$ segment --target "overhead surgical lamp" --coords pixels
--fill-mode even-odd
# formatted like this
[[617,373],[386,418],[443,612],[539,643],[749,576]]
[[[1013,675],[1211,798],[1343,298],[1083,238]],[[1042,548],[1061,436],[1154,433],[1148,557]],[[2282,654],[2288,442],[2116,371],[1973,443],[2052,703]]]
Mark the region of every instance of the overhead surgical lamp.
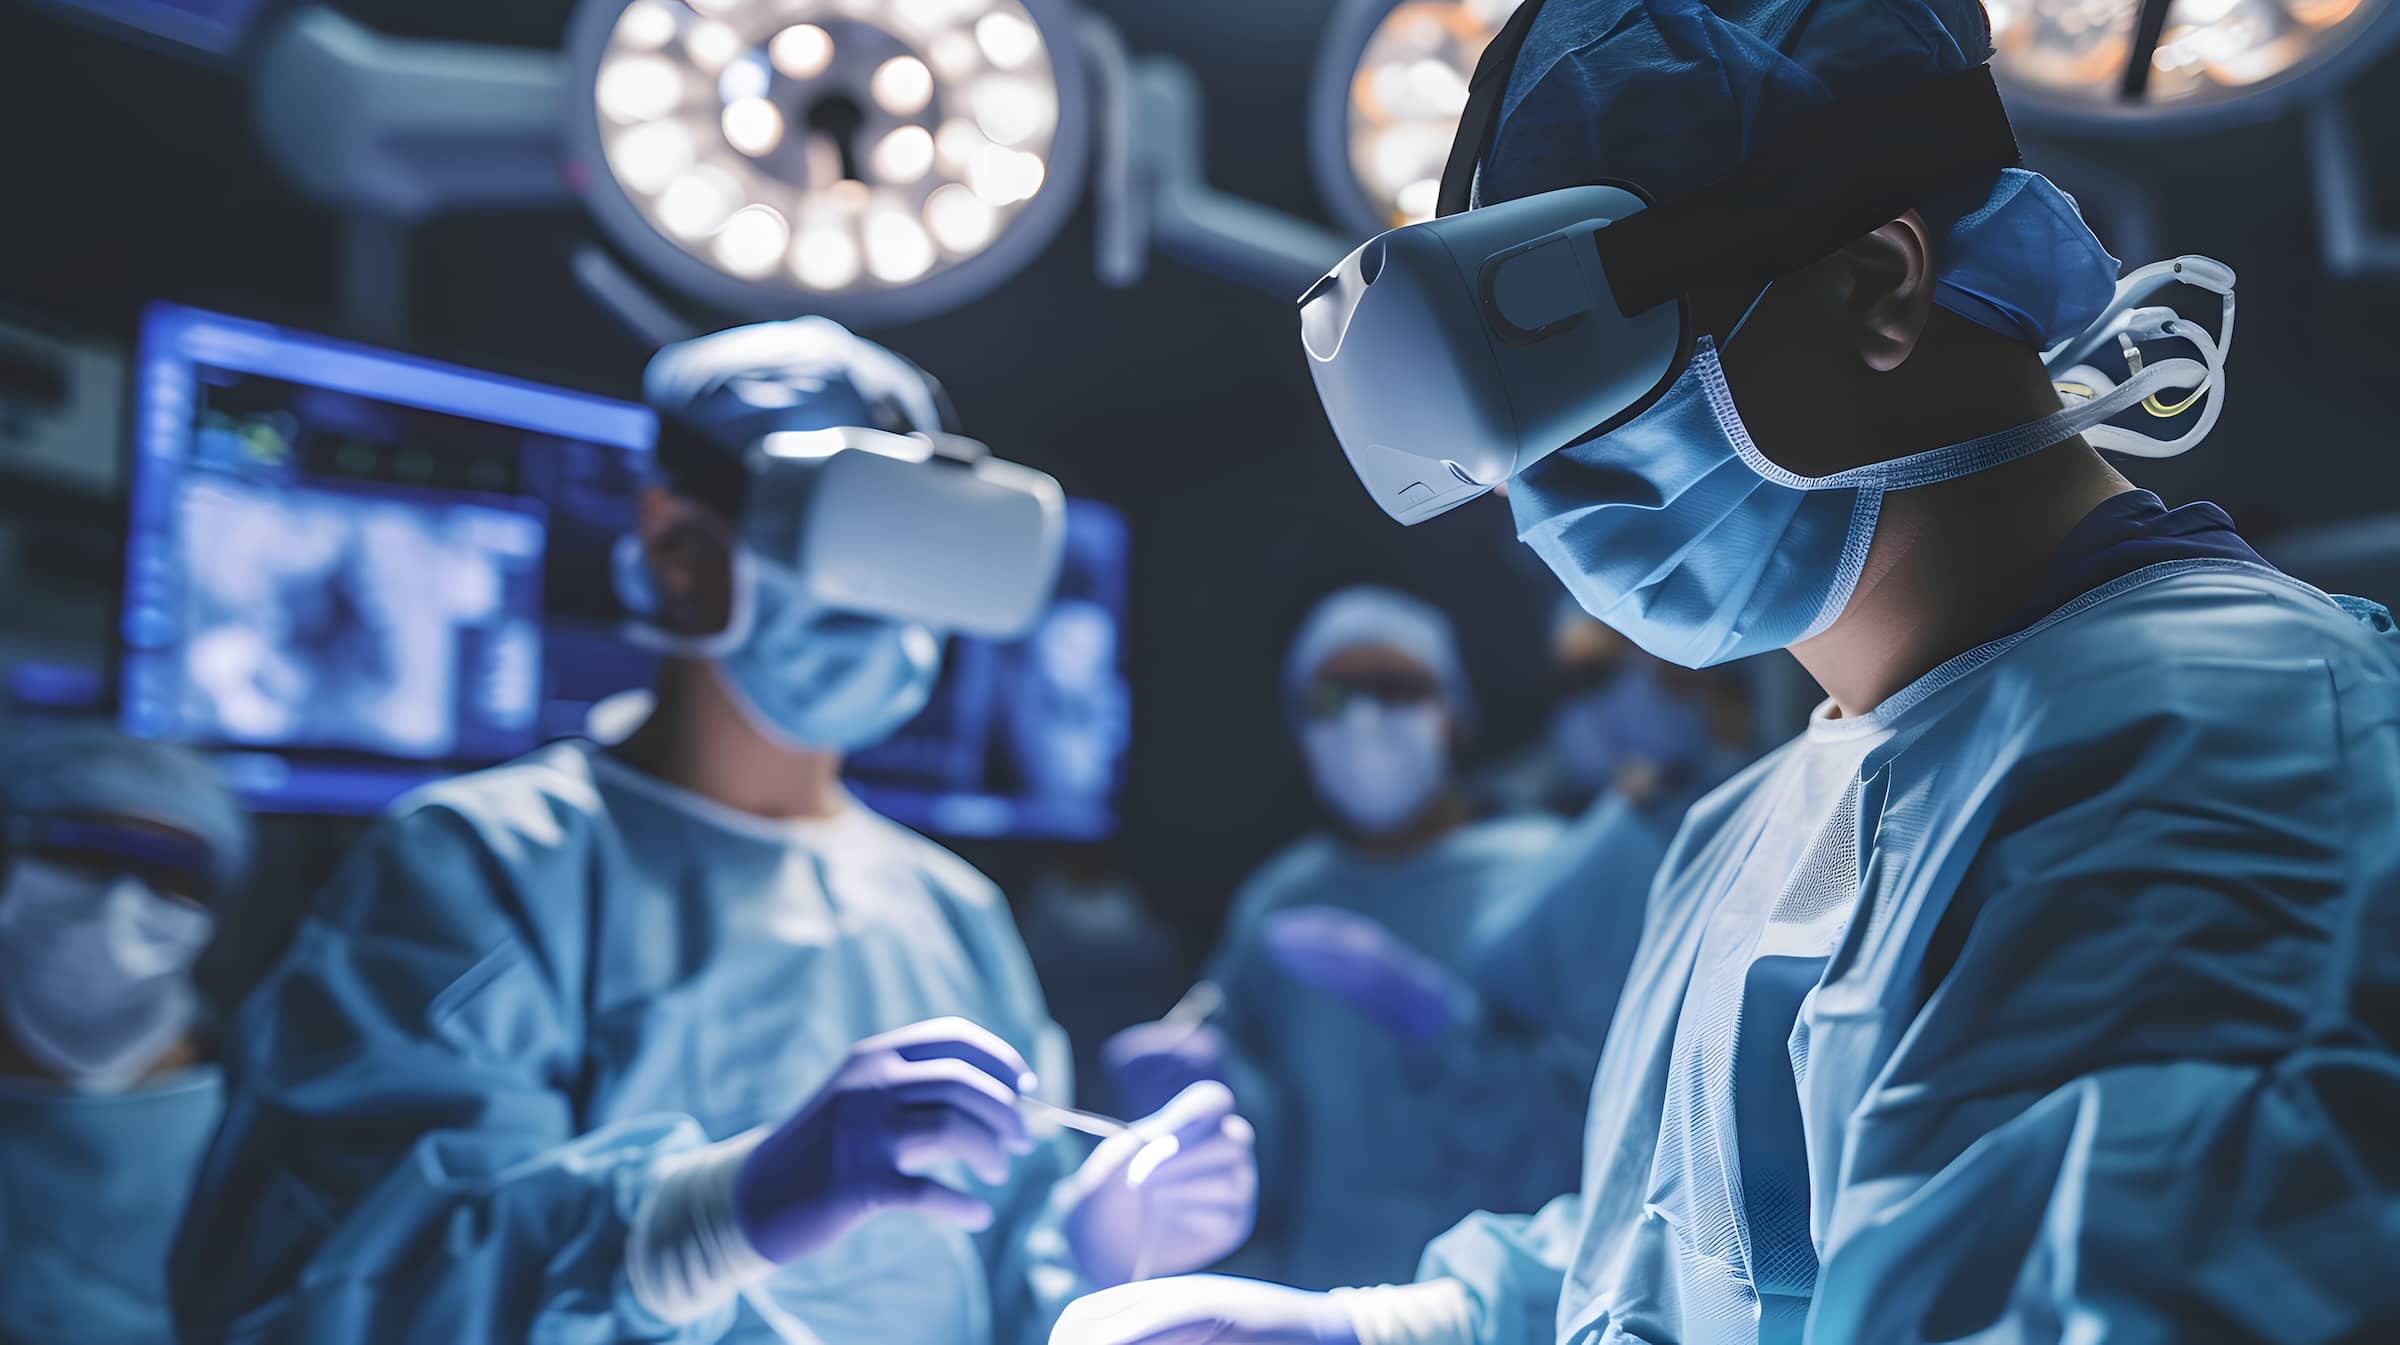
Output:
[[868,326],[912,320],[964,304],[1017,272],[1054,237],[1080,197],[1091,137],[1090,103],[1073,13],[1060,0],[584,0],[571,22],[565,56],[569,177],[609,238],[649,276],[716,309],[762,318],[806,311]]
[[1313,168],[1330,210],[1344,228],[1362,237],[1432,217],[1441,176],[1467,95],[1469,78],[1483,50],[1522,0],[1342,0],[1329,20],[1319,48],[1310,95],[1309,122]]
[[2339,85],[2392,46],[2400,8],[2390,0],[1987,0],[1995,51],[1993,65],[2018,122],[2030,126],[2088,133],[2145,135],[2215,128],[2232,122],[2267,119]]
[[650,341],[688,333],[687,305],[750,318],[816,313],[868,328],[920,319],[966,304],[1019,271],[1055,237],[1080,200],[1092,153],[1093,124],[1084,17],[1066,0],[582,0],[562,53],[385,37],[322,5],[294,11],[263,42],[253,74],[253,119],[272,160],[308,194],[345,212],[344,294],[356,326],[394,328],[407,303],[403,244],[410,225],[453,211],[583,202],[615,249],[579,251],[573,267],[586,289]]

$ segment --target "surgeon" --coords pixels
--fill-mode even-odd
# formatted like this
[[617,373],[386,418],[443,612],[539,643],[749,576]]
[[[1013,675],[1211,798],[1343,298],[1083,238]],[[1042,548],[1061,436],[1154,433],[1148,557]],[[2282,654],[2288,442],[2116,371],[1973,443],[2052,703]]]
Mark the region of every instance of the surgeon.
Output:
[[[2327,595],[2263,565],[2220,511],[2138,491],[2095,449],[2177,452],[2207,428],[2222,391],[2223,328],[2142,303],[2167,278],[2230,295],[2231,273],[2198,257],[2124,277],[2051,184],[2019,167],[1989,80],[1986,16],[1968,0],[1817,0],[1813,3],[1553,0],[1520,8],[1463,120],[1445,218],[1381,238],[1316,292],[1309,356],[1344,446],[1390,508],[1403,513],[1507,476],[1516,528],[1593,612],[1660,656],[1694,667],[1788,647],[1828,694],[1802,734],[1697,805],[1668,854],[1590,1096],[1582,1183],[1531,1218],[1472,1217],[1431,1245],[1413,1283],[1316,1294],[1242,1279],[1182,1278],[1094,1295],[1061,1320],[1059,1342],[1404,1342],[2356,1342],[2400,1335],[2400,822],[2400,638],[2382,607]],[[1462,416],[1503,385],[1521,413],[1410,450],[1348,382],[1371,365],[1376,388],[1437,387]],[[1535,368],[1555,341],[1612,343],[1622,357]],[[1456,244],[1447,280],[1416,246],[1429,236]],[[2174,439],[2113,423],[2138,407]],[[1657,208],[1672,229],[1616,231]],[[1582,289],[1526,283],[1574,272]]]
[[176,1313],[185,1341],[1005,1343],[1040,1336],[1061,1301],[1082,1289],[1210,1264],[1246,1236],[1254,1187],[1247,1130],[1220,1086],[1196,1088],[1096,1146],[1043,1120],[1070,1091],[1065,1051],[999,893],[956,857],[866,810],[840,784],[842,753],[882,739],[923,706],[939,668],[934,616],[961,626],[1021,625],[1040,609],[1056,567],[1057,485],[954,438],[939,387],[903,359],[814,319],[736,330],[663,350],[646,378],[663,418],[660,482],[640,499],[639,542],[618,580],[663,659],[650,715],[615,747],[568,742],[403,799],[319,896],[289,953],[246,1005],[229,1052],[229,1108],[176,1247]]
[[1750,680],[1741,668],[1697,670],[1680,668],[1650,654],[1590,614],[1570,595],[1561,601],[1552,629],[1553,662],[1565,693],[1551,720],[1546,746],[1555,774],[1550,801],[1578,814],[1614,794],[1635,807],[1680,817],[1680,807],[1722,782],[1757,754]]
[[[1408,1274],[1426,1240],[1473,1209],[1530,1210],[1573,1176],[1582,1093],[1593,1059],[1530,1020],[1506,1017],[1473,980],[1484,953],[1509,932],[1495,917],[1522,901],[1561,836],[1548,816],[1474,820],[1453,781],[1452,756],[1472,709],[1450,622],[1428,604],[1385,588],[1358,587],[1328,596],[1305,619],[1285,661],[1284,702],[1330,824],[1268,860],[1237,896],[1207,974],[1223,1003],[1214,1021],[1195,1029],[1171,1019],[1126,1030],[1103,1050],[1132,1106],[1147,1107],[1197,1078],[1225,1078],[1259,1127],[1264,1184],[1258,1233],[1235,1265],[1321,1288]],[[1591,903],[1583,909],[1638,922],[1638,904]]]
[[209,765],[181,747],[130,738],[102,724],[9,726],[10,744],[0,758],[0,1250],[0,1341],[147,1345],[172,1338],[165,1274],[171,1233],[221,1109],[223,1084],[207,1042],[192,969],[216,930],[219,906],[241,879],[252,845],[248,820]]

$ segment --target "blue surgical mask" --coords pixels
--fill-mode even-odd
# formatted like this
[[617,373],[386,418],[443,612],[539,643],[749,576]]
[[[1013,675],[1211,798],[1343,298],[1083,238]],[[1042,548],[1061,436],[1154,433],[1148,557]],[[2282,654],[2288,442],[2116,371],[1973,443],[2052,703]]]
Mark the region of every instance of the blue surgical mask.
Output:
[[19,857],[0,891],[0,1008],[17,1043],[80,1091],[113,1092],[131,1085],[189,1033],[199,1002],[188,973],[215,931],[213,916],[197,906],[165,897],[140,878],[99,874]]
[[941,664],[940,641],[928,627],[826,608],[811,601],[789,569],[738,546],[733,551],[733,611],[723,632],[707,637],[675,636],[643,624],[628,630],[639,642],[670,653],[708,658],[739,708],[763,734],[796,747],[848,752],[884,740],[924,708],[938,678]]
[[[2156,361],[2127,383],[2038,420],[1975,439],[1820,477],[1803,477],[1773,464],[1760,452],[1741,422],[1711,338],[1700,336],[1687,367],[1652,406],[1620,428],[1546,456],[1513,477],[1510,499],[1520,538],[1541,556],[1587,611],[1660,658],[1695,669],[1788,647],[1826,630],[1846,608],[1867,559],[1884,495],[1989,470],[2085,432],[2168,386],[2211,386],[2211,406],[2221,395],[2222,351],[2197,328],[2169,317],[2149,319],[2158,332],[2194,342],[2204,359]],[[2162,455],[2184,450],[2204,426],[2178,440],[2156,445],[2138,450]]]
[[1416,818],[1443,784],[1448,771],[1447,713],[1436,700],[1394,704],[1359,695],[1332,717],[1309,720],[1300,730],[1302,747],[1321,798],[1348,823],[1366,835],[1387,835]]
[[1863,567],[1882,496],[1881,488],[1806,489],[1760,454],[1739,421],[1710,337],[1702,336],[1686,369],[1651,408],[1607,435],[1559,450],[1516,475],[1509,496],[1520,538],[1541,556],[1587,611],[1657,657],[1695,669],[1785,647],[1830,626],[1845,605]]
[[716,668],[742,708],[769,735],[797,745],[840,751],[855,750],[883,740],[923,709],[940,674],[940,644],[925,626],[821,608],[804,597],[797,579],[778,565],[755,558],[737,569],[737,579],[750,589],[753,613],[747,637],[717,659]]

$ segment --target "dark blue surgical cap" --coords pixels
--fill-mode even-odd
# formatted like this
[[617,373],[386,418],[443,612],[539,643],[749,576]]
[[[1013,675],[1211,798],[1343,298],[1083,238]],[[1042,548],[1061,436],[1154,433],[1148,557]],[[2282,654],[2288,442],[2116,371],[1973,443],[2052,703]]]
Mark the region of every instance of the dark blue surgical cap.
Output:
[[[1991,52],[1988,24],[1978,0],[1549,0],[1536,19],[1515,64],[1479,184],[1479,200],[1493,203],[1594,181],[1630,181],[1656,199],[1669,199],[1725,176],[1810,110],[1842,97],[1873,96],[1981,64]],[[2010,168],[1987,191],[1918,206],[1936,236],[1937,304],[2040,349],[2079,333],[2097,317],[2112,293],[2118,265],[2084,224],[2072,201],[2038,173]]]

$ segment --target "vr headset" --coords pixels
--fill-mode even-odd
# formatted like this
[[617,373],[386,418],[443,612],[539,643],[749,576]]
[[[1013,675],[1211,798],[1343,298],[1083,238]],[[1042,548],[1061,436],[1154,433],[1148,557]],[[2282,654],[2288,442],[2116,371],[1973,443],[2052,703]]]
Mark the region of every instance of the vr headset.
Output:
[[1361,246],[1300,298],[1301,334],[1321,400],[1348,459],[1378,504],[1401,524],[1415,524],[1477,497],[1549,453],[1616,428],[1648,407],[1682,371],[1696,341],[1689,296],[1701,288],[1759,291],[1942,192],[1968,190],[2022,161],[1988,66],[1973,68],[1882,97],[1834,103],[1728,177],[1673,201],[1654,201],[1634,183],[1595,183],[1477,208],[1475,187],[1508,80],[1542,0],[1525,0],[1480,57],[1444,175],[1435,219],[1385,232]]
[[1019,636],[1039,617],[1055,585],[1064,547],[1064,502],[1060,486],[1047,473],[995,458],[976,440],[948,434],[900,434],[846,427],[766,434],[751,450],[741,537],[757,556],[792,571],[809,599],[824,606],[992,638]]
[[[732,521],[747,551],[799,585],[802,598],[818,606],[992,638],[1011,638],[1028,629],[1044,609],[1056,580],[1064,548],[1064,500],[1058,483],[1044,472],[995,458],[981,442],[949,432],[904,433],[854,426],[766,431],[738,455],[721,448],[723,429],[710,435],[675,414],[660,416],[659,461],[673,487]],[[628,533],[614,555],[618,586],[638,612],[651,602],[639,539]]]

